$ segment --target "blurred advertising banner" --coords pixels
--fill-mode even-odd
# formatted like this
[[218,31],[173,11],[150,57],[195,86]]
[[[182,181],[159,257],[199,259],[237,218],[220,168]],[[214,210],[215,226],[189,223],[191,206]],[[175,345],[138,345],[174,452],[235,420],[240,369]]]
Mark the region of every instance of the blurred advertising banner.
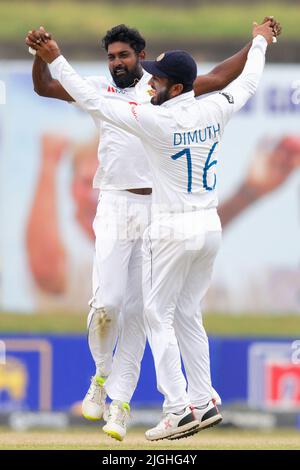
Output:
[[[6,348],[6,361],[0,364],[0,412],[9,412],[17,410],[63,411],[80,411],[80,403],[86,392],[94,366],[88,348],[85,335],[11,335],[0,337]],[[293,339],[276,339],[211,337],[210,342],[212,383],[222,398],[223,405],[241,404],[257,410],[300,411],[300,341]],[[163,396],[157,391],[154,366],[151,351],[147,344],[143,360],[140,379],[132,400],[135,406],[145,407],[160,406]]]
[[[91,293],[91,279],[94,242],[92,226],[98,195],[92,188],[92,180],[97,164],[97,132],[91,119],[73,105],[37,96],[33,91],[31,76],[31,63],[1,62],[0,67],[1,98],[0,105],[0,156],[1,172],[0,215],[1,219],[0,258],[1,281],[0,288],[0,305],[2,310],[27,312],[60,310],[85,312]],[[232,312],[300,312],[300,232],[299,228],[300,176],[300,104],[300,67],[291,65],[268,65],[257,94],[231,122],[225,132],[221,161],[217,162],[217,182],[220,202],[219,211],[224,226],[223,243],[215,268],[213,283],[205,302],[205,310]],[[105,63],[75,64],[77,69],[83,75],[108,74]],[[198,71],[204,73],[211,67],[201,64]]]

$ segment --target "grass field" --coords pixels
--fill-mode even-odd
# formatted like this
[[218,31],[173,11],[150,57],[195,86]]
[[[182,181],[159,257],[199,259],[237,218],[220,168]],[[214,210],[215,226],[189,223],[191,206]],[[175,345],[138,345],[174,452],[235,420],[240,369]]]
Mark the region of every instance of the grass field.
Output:
[[20,0],[11,1],[3,0],[0,6],[1,11],[0,20],[0,38],[8,40],[23,40],[26,32],[34,27],[38,27],[42,24],[51,31],[61,40],[76,40],[89,39],[98,41],[105,31],[114,24],[125,23],[138,27],[149,40],[153,39],[157,40],[176,36],[178,38],[195,39],[203,37],[210,38],[245,38],[249,37],[252,21],[258,21],[268,14],[278,17],[284,26],[284,38],[299,38],[300,9],[297,4],[287,5],[282,1],[266,1],[259,4],[249,2],[246,8],[244,4],[235,4],[213,5],[195,6],[191,8],[177,7],[171,9],[165,6],[138,3],[112,6],[107,2],[84,2],[60,1],[56,0],[40,3],[28,0],[24,10],[24,2]]
[[[204,316],[204,323],[208,334],[232,336],[236,335],[241,336],[280,336],[293,337],[300,332],[300,315],[287,315],[245,314],[241,315],[219,314],[208,314]],[[59,314],[35,314],[37,315],[0,313],[0,332],[31,333],[85,333],[86,329],[86,315]]]
[[148,443],[144,437],[144,430],[130,430],[125,440],[121,443],[106,436],[100,429],[99,432],[76,428],[72,430],[62,431],[45,431],[15,432],[8,430],[4,430],[0,431],[0,450],[18,450],[25,449],[44,450],[48,449],[53,450],[64,450],[149,450],[153,449],[162,450],[234,450],[241,449],[256,450],[260,449],[295,450],[300,449],[300,435],[299,431],[288,429],[262,432],[260,431],[250,431],[221,429],[213,429],[205,431],[189,438],[173,442],[169,441],[162,441],[155,443]]

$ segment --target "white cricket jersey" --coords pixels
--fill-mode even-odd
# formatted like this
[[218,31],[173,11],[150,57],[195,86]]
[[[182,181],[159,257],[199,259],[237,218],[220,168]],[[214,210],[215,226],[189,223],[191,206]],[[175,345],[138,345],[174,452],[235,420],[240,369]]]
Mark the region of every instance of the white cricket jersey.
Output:
[[[94,178],[93,187],[105,190],[124,190],[134,188],[152,188],[152,178],[144,147],[140,139],[111,122],[104,121],[98,116],[92,115],[95,122],[96,126],[100,132],[100,139],[98,149],[98,155],[99,165]],[[151,76],[146,70],[136,86],[123,89],[117,87],[114,83],[103,76],[93,76],[85,78],[87,84],[102,96],[110,98],[116,102],[128,102],[149,103],[151,98],[151,87],[147,84]],[[76,101],[74,104],[84,110],[89,111],[84,104]]]
[[244,70],[238,79],[228,86],[224,92],[211,95],[201,100],[196,100],[193,91],[178,96],[159,106],[148,104],[129,104],[123,101],[104,98],[91,87],[76,73],[62,55],[50,64],[51,71],[73,98],[80,103],[97,119],[101,119],[137,136],[143,141],[153,178],[153,204],[161,205],[163,212],[179,212],[191,210],[215,208],[217,204],[217,178],[216,173],[220,151],[220,143],[225,126],[234,112],[238,111],[255,92],[264,68],[267,43],[263,36],[257,36],[253,41]]

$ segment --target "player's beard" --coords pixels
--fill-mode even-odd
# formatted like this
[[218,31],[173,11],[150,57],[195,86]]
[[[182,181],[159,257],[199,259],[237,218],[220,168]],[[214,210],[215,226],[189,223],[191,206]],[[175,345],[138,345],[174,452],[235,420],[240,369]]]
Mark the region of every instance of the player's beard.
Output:
[[154,105],[160,105],[172,98],[171,97],[170,94],[170,90],[171,86],[166,86],[158,91],[151,99],[151,103]]
[[125,73],[121,75],[117,75],[114,70],[111,73],[112,77],[115,83],[118,88],[126,88],[135,86],[138,82],[142,76],[143,72],[142,69],[138,63],[135,68],[133,70],[129,71],[126,66],[121,68]]

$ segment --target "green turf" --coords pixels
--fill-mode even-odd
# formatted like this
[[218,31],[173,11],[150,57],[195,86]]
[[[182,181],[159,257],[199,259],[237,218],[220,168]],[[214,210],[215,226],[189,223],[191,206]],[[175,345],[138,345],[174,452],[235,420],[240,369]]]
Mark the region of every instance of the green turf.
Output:
[[147,442],[144,436],[144,430],[129,430],[125,440],[121,443],[106,436],[99,427],[99,431],[84,429],[74,429],[63,431],[44,431],[16,432],[8,430],[0,430],[0,450],[8,449],[13,450],[29,449],[40,450],[44,449],[97,450],[191,450],[226,450],[247,449],[252,450],[261,449],[300,450],[300,432],[292,429],[281,429],[264,431],[250,430],[213,429],[204,431],[192,437],[175,441],[160,441],[153,443]]
[[[288,336],[293,337],[299,333],[300,329],[300,315],[286,315],[244,314],[238,315],[222,314],[206,314],[204,317],[204,323],[208,334],[235,336],[244,336],[248,335],[259,336]],[[73,314],[37,314],[33,315],[0,313],[0,332],[23,332],[64,333],[68,332],[73,333],[85,333],[86,329],[86,316]]]
[[204,316],[204,323],[208,333],[210,334],[234,336],[236,335],[265,336],[283,336],[298,337],[300,329],[300,315],[254,314],[228,315],[217,315],[212,314]]
[[87,319],[85,315],[71,314],[24,314],[0,313],[0,331],[5,332],[26,332],[63,333],[67,332],[74,333],[81,333],[86,331],[86,321]]
[[124,23],[137,27],[148,39],[183,38],[191,39],[204,37],[211,38],[248,38],[251,33],[252,20],[260,21],[266,15],[271,14],[279,18],[284,27],[284,38],[299,38],[300,8],[296,5],[287,5],[281,1],[266,1],[261,4],[235,5],[226,4],[222,5],[212,3],[200,7],[196,6],[189,8],[182,7],[172,8],[164,6],[139,3],[113,6],[109,3],[97,2],[78,2],[54,0],[50,2],[21,1],[17,0],[12,2],[5,0],[0,3],[0,39],[23,40],[25,35],[28,30],[42,25],[55,34],[59,40],[73,40],[80,41],[87,38],[96,41],[102,36],[105,31],[113,25],[120,23]]

